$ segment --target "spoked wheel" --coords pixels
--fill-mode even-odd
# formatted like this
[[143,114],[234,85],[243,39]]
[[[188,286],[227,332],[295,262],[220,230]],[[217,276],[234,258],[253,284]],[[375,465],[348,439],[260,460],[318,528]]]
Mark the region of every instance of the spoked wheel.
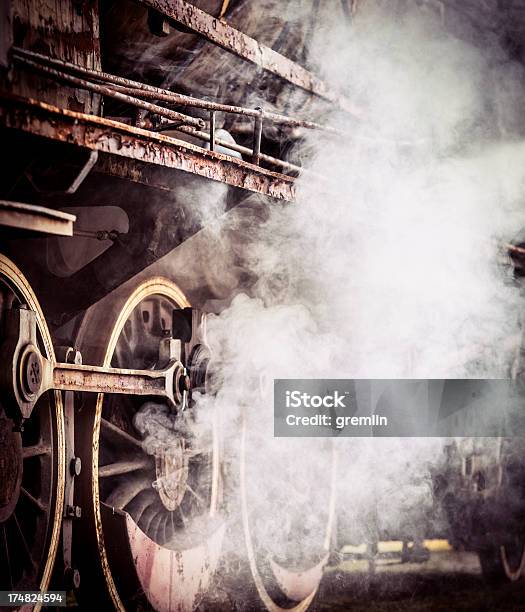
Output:
[[240,477],[241,509],[245,543],[251,574],[260,602],[270,611],[292,610],[296,612],[306,610],[315,598],[330,551],[334,531],[337,458],[335,448],[330,439],[271,439],[270,448],[264,450],[269,438],[264,435],[264,429],[251,422],[250,415],[246,412],[243,419],[240,458]]
[[508,580],[515,581],[522,577],[525,567],[525,535],[519,536],[515,536],[512,541],[506,543],[500,547],[500,553],[503,567]]
[[524,575],[525,565],[525,467],[523,453],[523,443],[519,440],[515,441],[500,439],[500,462],[501,482],[500,487],[502,496],[505,500],[504,506],[508,512],[508,522],[509,530],[498,551],[501,562],[502,570],[507,580],[516,581]]
[[[167,405],[139,397],[100,394],[88,409],[89,400],[84,399],[77,431],[86,437],[87,426],[93,433],[92,444],[83,448],[84,461],[92,467],[92,472],[83,484],[83,498],[90,497],[88,515],[83,522],[83,530],[90,529],[99,558],[99,571],[103,576],[112,604],[119,609],[192,610],[205,593],[219,558],[224,530],[218,511],[221,495],[218,414],[208,414],[202,423],[190,407],[180,414],[173,414]],[[165,279],[155,278],[140,285],[127,299],[115,298],[111,304],[94,310],[86,317],[81,327],[78,345],[84,356],[105,366],[139,369],[158,369],[160,341],[170,332],[173,309],[189,306],[184,296],[174,284]],[[81,599],[91,599],[91,585],[95,588],[98,575],[83,563]],[[93,338],[106,338],[105,344],[93,345]],[[88,575],[87,594],[83,573]]]
[[495,581],[516,581],[523,577],[525,568],[525,536],[516,535],[509,534],[505,539],[505,543],[498,546],[493,546],[482,550],[478,553],[483,574],[488,579]]
[[479,552],[480,561],[483,572],[488,578],[514,582],[525,576],[525,471],[523,442],[519,440],[499,439],[499,492],[498,509],[502,536],[499,543]]
[[[20,427],[5,399],[0,398],[0,590],[47,590],[56,554],[63,508],[64,482],[64,430],[61,397],[60,393],[48,392],[38,401],[29,418]],[[39,348],[47,358],[54,359],[52,341],[40,307],[27,281],[13,263],[0,254],[0,334],[4,333],[6,310],[24,307],[35,311],[37,320],[37,337]]]

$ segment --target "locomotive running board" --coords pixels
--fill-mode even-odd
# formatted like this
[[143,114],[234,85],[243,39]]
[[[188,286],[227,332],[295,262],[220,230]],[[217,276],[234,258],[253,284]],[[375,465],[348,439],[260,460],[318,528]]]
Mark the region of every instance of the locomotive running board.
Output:
[[101,117],[59,108],[41,101],[0,93],[0,126],[16,129],[46,138],[129,159],[192,173],[216,181],[281,200],[293,201],[295,197],[295,183],[294,178],[268,170],[219,152],[211,151],[175,138]]

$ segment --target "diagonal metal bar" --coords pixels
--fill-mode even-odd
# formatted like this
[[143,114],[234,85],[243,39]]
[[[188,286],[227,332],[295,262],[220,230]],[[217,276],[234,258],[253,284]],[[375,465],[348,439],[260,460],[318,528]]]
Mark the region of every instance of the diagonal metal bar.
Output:
[[46,507],[41,501],[36,498],[23,487],[19,487],[21,492],[33,505],[37,507],[39,511],[43,513],[46,511]]
[[42,455],[49,455],[51,452],[51,446],[41,443],[32,446],[22,447],[22,455],[23,459],[26,459]]
[[153,465],[153,459],[149,456],[141,457],[125,461],[120,461],[99,467],[99,477],[102,478],[110,477],[124,474],[152,467]]

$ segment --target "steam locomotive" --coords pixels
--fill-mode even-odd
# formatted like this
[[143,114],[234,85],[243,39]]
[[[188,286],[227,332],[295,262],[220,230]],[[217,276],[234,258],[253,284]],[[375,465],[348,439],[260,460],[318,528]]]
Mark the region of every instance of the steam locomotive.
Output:
[[[322,507],[308,536],[309,549],[296,557],[304,526],[300,520],[274,530],[252,518],[262,503],[251,453],[257,434],[246,415],[233,453],[224,437],[222,416],[212,410],[205,424],[197,426],[192,409],[197,394],[214,392],[203,304],[220,304],[232,290],[231,283],[210,273],[214,245],[205,229],[219,216],[251,201],[248,214],[264,215],[264,201],[293,201],[300,164],[284,158],[308,130],[329,131],[320,121],[328,107],[354,114],[353,104],[302,66],[318,3],[313,2],[307,18],[292,28],[279,2],[267,2],[263,12],[257,3],[239,0],[42,1],[7,0],[0,5],[0,125],[4,153],[0,205],[0,382],[0,590],[67,590],[80,608],[143,610],[229,609],[227,603],[205,603],[219,577],[234,590],[242,583],[243,593],[234,595],[249,608],[306,610],[315,598],[324,569],[336,544],[336,458],[330,447],[323,482],[314,482]],[[484,571],[518,578],[525,565],[522,473],[499,440],[493,456],[457,445],[438,490],[452,523],[455,542],[479,549]],[[511,506],[512,530],[483,528],[475,516],[494,517],[492,498]],[[481,533],[475,542],[465,524],[464,508],[477,508],[471,519]],[[350,21],[358,3],[342,1],[334,10]],[[240,483],[238,497],[226,494],[231,472]],[[163,423],[165,438],[152,435],[150,422]]]

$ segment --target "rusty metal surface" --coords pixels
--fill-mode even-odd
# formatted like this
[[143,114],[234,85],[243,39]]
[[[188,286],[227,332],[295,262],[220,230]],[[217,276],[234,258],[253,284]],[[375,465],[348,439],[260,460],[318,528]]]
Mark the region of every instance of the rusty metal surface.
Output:
[[173,182],[169,180],[164,170],[160,167],[132,159],[122,158],[109,154],[101,154],[95,167],[94,172],[116,177],[137,183],[163,191],[167,192],[171,192],[173,188]]
[[204,127],[204,123],[201,119],[197,119],[169,109],[139,99],[133,96],[125,94],[110,87],[89,81],[32,61],[20,56],[15,56],[16,61],[44,75],[59,81],[64,81],[72,84],[80,88],[113,98],[124,103],[150,112],[174,121],[200,128]]
[[103,118],[58,108],[35,100],[4,95],[0,96],[0,124],[8,128],[18,129],[37,135],[95,150],[187,172],[282,200],[293,201],[295,196],[294,179],[253,165],[221,153],[209,151],[192,144],[146,130]]
[[[92,89],[131,105],[147,110],[173,122],[162,125],[153,131],[157,132],[177,130],[186,133],[210,144],[210,151],[216,150],[215,144],[249,157],[254,165],[259,165],[260,160],[282,170],[301,173],[303,168],[261,152],[261,143],[263,119],[290,126],[321,130],[337,134],[337,130],[316,123],[290,118],[272,113],[265,113],[262,108],[249,109],[240,107],[212,103],[152,87],[146,84],[128,80],[112,75],[89,70],[37,54],[14,48],[14,59],[32,69],[42,72],[50,77],[75,83],[81,88]],[[215,110],[254,117],[254,128],[253,149],[211,136],[213,120]],[[194,118],[160,106],[142,101],[133,96],[147,97],[169,103],[187,105],[211,110],[211,117],[209,127],[210,133],[195,130],[196,127],[204,128],[204,120]],[[102,86],[95,82],[81,79],[60,70],[51,69],[47,64],[54,66],[63,66],[67,70],[86,75],[90,78],[107,82],[108,86]],[[130,83],[130,87],[120,86],[122,82]]]
[[0,200],[0,226],[4,226],[42,233],[66,236],[73,236],[73,225],[76,218],[74,215],[35,205],[4,200]]
[[[86,80],[77,78],[64,72],[58,71],[36,63],[23,57],[15,59],[36,70],[56,79],[70,81],[85,89],[93,90],[133,106],[143,109],[172,121],[167,127],[187,133],[205,141],[211,142],[211,135],[199,131],[195,131],[195,127],[204,128],[204,123],[202,119],[196,119],[175,111],[146,102],[128,95],[124,95],[121,91],[144,94],[149,92],[122,87],[118,90],[114,90],[115,84],[107,87]],[[261,159],[271,165],[296,172],[302,172],[300,167],[281,160],[268,155],[261,154],[260,150],[261,142],[263,113],[260,109],[253,112],[258,113],[255,120],[256,131],[258,132],[258,140],[254,140],[254,150],[223,140],[215,138],[214,142],[224,148],[239,152],[252,157],[252,163],[258,166]],[[163,131],[158,128],[155,132]],[[209,150],[216,150],[213,146]]]
[[[85,0],[81,2],[61,0],[51,2],[47,0],[5,0],[2,4],[10,4],[13,43],[24,48],[45,50],[50,56],[66,59],[80,65],[97,69],[101,68],[101,59],[99,33],[99,0]],[[1,78],[1,88],[18,95],[30,97],[38,97],[51,104],[77,111],[97,114],[100,110],[100,96],[95,93],[76,91],[73,87],[46,83],[37,76],[15,69],[5,78]]]
[[31,51],[14,47],[11,51],[20,57],[32,59],[45,65],[73,72],[95,80],[111,84],[120,93],[157,100],[178,105],[229,113],[258,118],[262,115],[265,120],[282,125],[293,127],[302,127],[308,129],[316,129],[334,133],[339,132],[334,128],[317,123],[259,109],[249,108],[227,104],[218,103],[182,94],[171,90],[153,86],[142,82],[133,80],[116,75],[87,68],[53,58]]
[[319,78],[295,62],[290,60],[272,49],[261,44],[256,40],[232,27],[225,22],[214,17],[183,0],[141,0],[141,3],[160,12],[214,43],[242,58],[249,61],[299,87],[335,104],[342,109],[357,117],[361,117],[361,111],[347,99],[339,93],[331,89]]
[[[237,152],[252,158],[252,164],[258,165],[257,161],[263,161],[268,164],[291,172],[300,173],[304,171],[300,166],[278,159],[260,152],[262,129],[262,124],[260,120],[257,120],[257,139],[254,138],[254,149],[249,148],[227,140],[214,137],[214,144],[226,149]],[[178,131],[203,141],[211,143],[211,135],[205,132],[197,130],[193,130],[184,126],[170,128],[174,131]]]
[[[161,370],[138,370],[65,363],[49,364],[50,376],[42,384],[40,390],[34,390],[35,394],[51,388],[56,390],[101,393],[112,393],[139,396],[156,396],[178,408],[183,409],[187,403],[187,397],[189,390],[189,379],[181,362],[175,359],[171,359],[168,366]],[[180,346],[174,342],[175,348]]]
[[166,374],[172,373],[170,367],[170,372],[158,371],[147,371],[127,370],[86,365],[57,363],[53,368],[52,387],[58,390],[77,391],[99,393],[113,393],[146,396],[155,396],[166,397]]

